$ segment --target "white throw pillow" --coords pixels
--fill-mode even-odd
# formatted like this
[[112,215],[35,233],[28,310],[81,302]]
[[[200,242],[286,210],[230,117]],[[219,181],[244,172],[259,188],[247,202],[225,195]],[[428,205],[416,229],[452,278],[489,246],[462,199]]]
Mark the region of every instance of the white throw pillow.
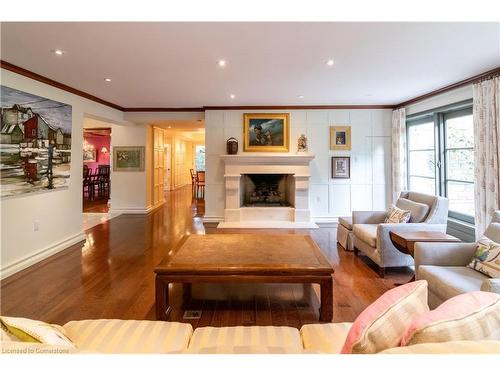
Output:
[[384,222],[387,223],[407,223],[410,221],[411,215],[411,211],[407,210],[403,210],[393,205],[392,204],[388,211],[387,215]]
[[500,278],[500,244],[497,243],[485,237],[477,242],[476,246],[476,250],[474,255],[471,261],[467,266],[471,268],[488,276],[492,278]]

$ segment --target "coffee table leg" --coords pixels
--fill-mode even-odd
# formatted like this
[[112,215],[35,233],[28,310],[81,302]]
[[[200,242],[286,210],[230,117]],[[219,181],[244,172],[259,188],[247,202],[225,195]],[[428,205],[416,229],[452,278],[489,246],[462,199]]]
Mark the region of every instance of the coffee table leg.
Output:
[[333,319],[333,277],[330,277],[320,282],[321,305],[320,312],[320,320],[326,322],[331,322]]
[[155,298],[156,298],[155,302],[156,308],[156,316],[157,320],[168,321],[168,316],[170,312],[169,299],[168,289],[169,283],[164,281],[158,276],[156,276],[155,283],[156,294]]
[[184,308],[188,306],[191,299],[192,293],[192,284],[190,283],[184,283],[182,284],[183,290],[183,306]]

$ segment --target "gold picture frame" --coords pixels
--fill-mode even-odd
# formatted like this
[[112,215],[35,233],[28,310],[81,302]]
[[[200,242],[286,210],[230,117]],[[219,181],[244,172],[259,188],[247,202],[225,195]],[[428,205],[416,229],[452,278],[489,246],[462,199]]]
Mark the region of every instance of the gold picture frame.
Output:
[[351,126],[330,126],[330,149],[337,151],[351,151]]
[[244,140],[243,151],[248,152],[289,152],[290,122],[288,113],[245,113],[243,116],[243,124]]

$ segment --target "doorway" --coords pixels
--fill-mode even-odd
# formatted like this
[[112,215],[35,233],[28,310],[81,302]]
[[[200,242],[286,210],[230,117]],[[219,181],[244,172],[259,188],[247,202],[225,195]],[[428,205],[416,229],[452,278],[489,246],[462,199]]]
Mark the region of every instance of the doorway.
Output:
[[83,210],[84,213],[108,213],[111,188],[110,153],[111,143],[111,128],[84,128],[83,135],[83,190],[82,188]]

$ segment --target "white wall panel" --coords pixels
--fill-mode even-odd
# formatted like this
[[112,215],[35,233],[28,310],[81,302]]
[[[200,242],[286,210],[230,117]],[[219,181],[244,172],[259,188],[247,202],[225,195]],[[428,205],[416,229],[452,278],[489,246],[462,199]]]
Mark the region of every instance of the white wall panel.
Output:
[[[290,111],[290,153],[296,153],[297,139],[303,133],[308,139],[309,152],[316,156],[311,165],[310,203],[312,216],[334,219],[339,216],[348,214],[352,210],[371,210],[375,203],[379,207],[389,205],[391,167],[390,162],[391,110],[298,110]],[[243,152],[243,112],[287,112],[282,110],[270,111],[257,109],[250,111],[233,110],[229,111],[206,111],[207,182],[206,203],[206,216],[222,217],[224,212],[223,164],[220,160],[220,154],[225,154],[225,141],[232,136],[239,140],[239,153]],[[329,144],[329,128],[335,125],[351,125],[352,151],[331,151]],[[331,156],[351,156],[351,179],[331,179]]]

